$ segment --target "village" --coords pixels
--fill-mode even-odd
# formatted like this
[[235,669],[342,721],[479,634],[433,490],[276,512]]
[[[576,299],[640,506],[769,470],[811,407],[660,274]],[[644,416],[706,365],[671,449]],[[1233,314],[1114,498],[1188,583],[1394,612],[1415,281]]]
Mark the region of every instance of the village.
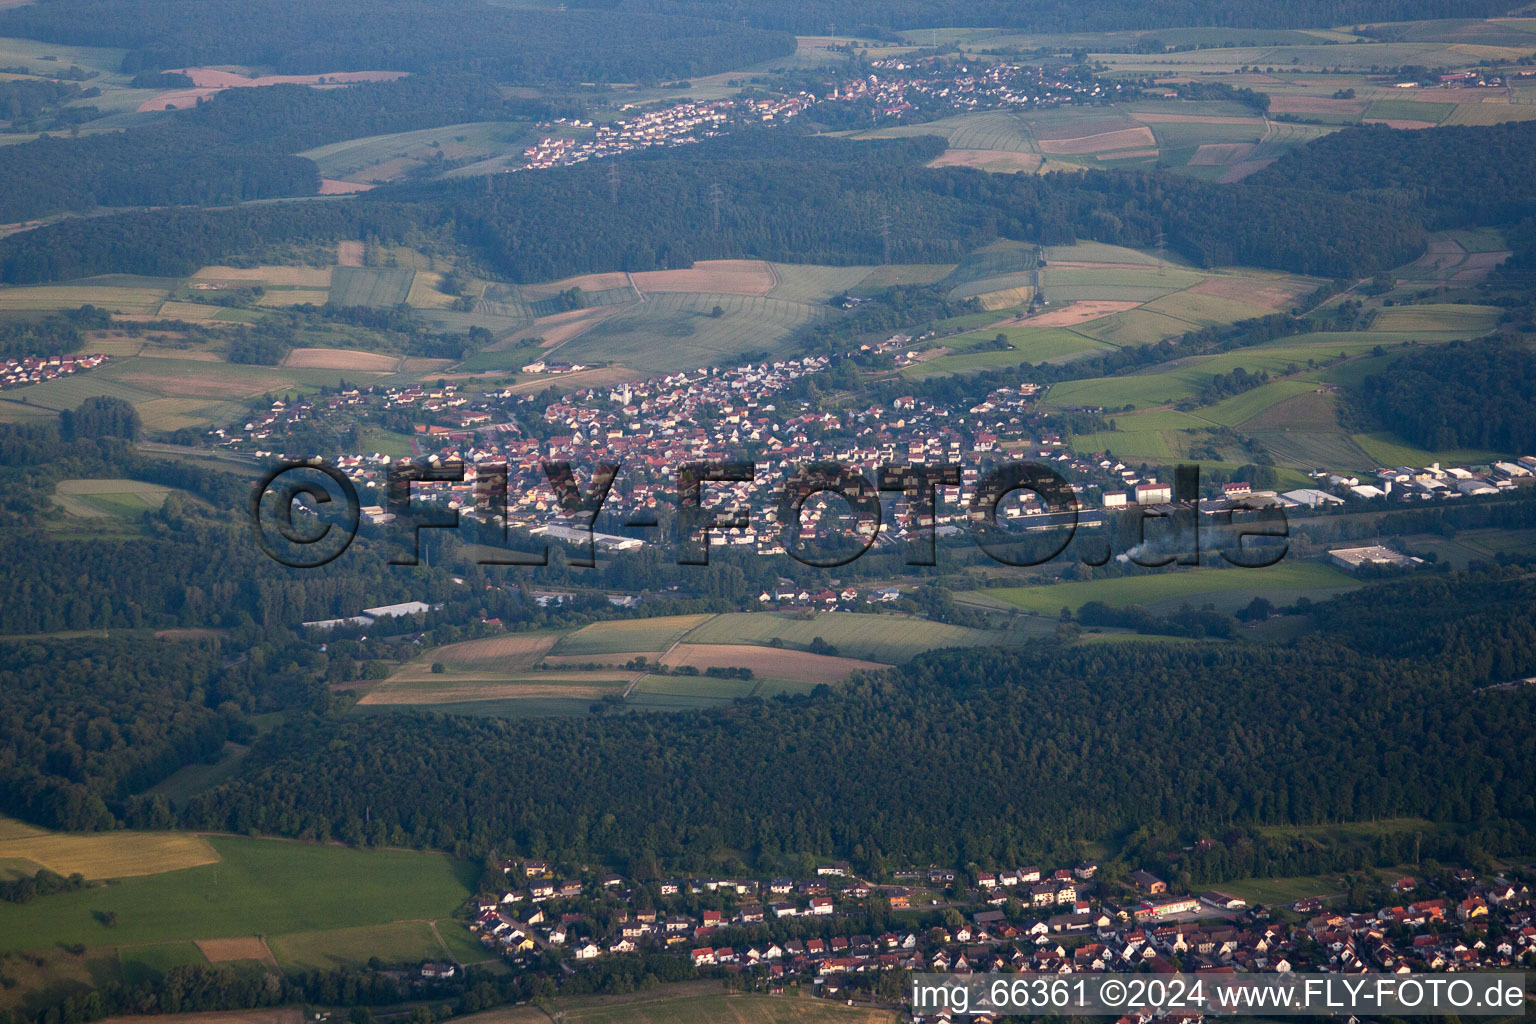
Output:
[[108,356],[101,354],[84,355],[44,356],[29,356],[18,359],[7,359],[0,363],[0,390],[26,386],[93,369],[106,361]]
[[1068,103],[1091,103],[1129,96],[1136,90],[1128,83],[1099,81],[1068,66],[1052,69],[999,61],[981,68],[930,58],[909,59],[891,58],[872,62],[873,72],[859,77],[828,83],[822,97],[803,90],[791,95],[683,102],[622,118],[593,128],[593,122],[568,117],[538,124],[541,130],[574,130],[591,136],[550,135],[524,150],[524,163],[507,172],[548,169],[626,154],[653,147],[687,145],[748,125],[778,124],[800,115],[816,103],[869,103],[872,121],[901,118],[919,110],[932,114],[995,109],[1043,108]]
[[[712,367],[613,386],[581,389],[551,401],[502,389],[473,395],[453,383],[374,389],[353,388],[290,405],[282,401],[242,424],[209,432],[212,444],[259,457],[311,458],[315,453],[286,450],[278,443],[294,425],[338,415],[367,417],[409,409],[418,417],[411,461],[433,466],[463,462],[463,481],[418,487],[418,500],[443,504],[470,520],[504,525],[509,531],[586,542],[608,552],[636,549],[656,538],[640,532],[619,533],[634,518],[653,524],[676,508],[676,468],[685,463],[749,460],[752,480],[709,484],[704,507],[745,514],[742,527],[711,531],[710,543],[768,555],[784,554],[778,499],[799,468],[829,459],[868,476],[890,464],[959,466],[960,483],[939,487],[933,511],[909,508],[905,494],[892,495],[873,544],[894,548],[919,535],[958,536],[971,520],[969,505],[987,468],[1021,460],[1046,466],[1071,483],[1078,504],[1076,529],[1099,529],[1110,515],[1193,507],[1210,517],[1270,507],[1312,514],[1385,503],[1415,503],[1489,497],[1536,484],[1536,455],[1517,455],[1482,466],[1381,467],[1366,477],[1322,469],[1312,471],[1313,486],[1286,490],[1257,488],[1242,480],[1209,481],[1198,495],[1179,494],[1156,469],[1106,455],[1071,452],[1057,413],[1037,406],[1038,386],[1029,383],[993,389],[967,408],[951,408],[914,396],[832,412],[788,412],[810,376],[828,372],[828,356],[809,356],[724,368]],[[565,515],[543,471],[546,461],[572,462],[583,487],[597,461],[623,465],[597,522],[578,522]],[[340,452],[326,455],[358,486],[365,521],[378,526],[391,520],[383,491],[393,459],[380,453]],[[1027,533],[1065,525],[1037,494],[1022,490],[998,507],[999,522]],[[842,518],[813,503],[802,510],[799,538],[805,542],[830,541],[846,526]],[[477,489],[481,466],[505,468],[512,485],[504,511]],[[912,341],[899,334],[879,348],[902,348]],[[783,603],[776,593],[763,603]]]
[[1342,909],[1340,897],[1305,898],[1285,906],[1259,907],[1220,891],[1175,895],[1164,880],[1144,869],[1107,882],[1094,861],[1050,871],[1035,867],[965,873],[942,869],[896,871],[893,885],[862,880],[847,863],[820,864],[804,879],[694,878],[640,882],[609,873],[557,881],[550,863],[529,860],[501,864],[507,887],[475,902],[472,928],[486,947],[514,966],[577,969],[582,962],[626,954],[672,952],[704,975],[738,976],[747,987],[778,994],[792,988],[830,999],[889,999],[902,988],[879,985],[876,979],[906,971],[955,974],[1021,972],[1281,973],[1303,971],[1349,974],[1488,970],[1518,967],[1536,960],[1536,925],[1527,884],[1497,875],[1445,868],[1432,877],[1378,878],[1379,905]]

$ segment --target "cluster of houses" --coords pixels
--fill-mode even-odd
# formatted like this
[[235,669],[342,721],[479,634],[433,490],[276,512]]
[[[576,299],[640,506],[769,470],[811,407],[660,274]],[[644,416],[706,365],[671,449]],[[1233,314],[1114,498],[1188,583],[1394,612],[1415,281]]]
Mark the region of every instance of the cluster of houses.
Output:
[[1070,65],[1051,67],[1024,65],[1003,61],[985,65],[955,64],[936,57],[920,58],[894,57],[872,61],[873,72],[865,77],[833,86],[825,101],[871,100],[877,113],[896,118],[913,109],[968,111],[972,110],[1036,108],[1072,103],[1089,103],[1124,96],[1131,84],[1099,80],[1079,73]]
[[[522,165],[508,170],[535,170],[570,165],[655,147],[683,145],[724,134],[736,125],[786,122],[816,103],[871,102],[874,117],[899,118],[915,109],[960,111],[1049,107],[1067,103],[1093,103],[1129,95],[1131,84],[1098,80],[1067,65],[1050,68],[1000,61],[985,65],[956,64],[937,58],[891,58],[874,61],[867,75],[828,83],[822,97],[802,90],[789,95],[683,102],[647,111],[597,126],[589,137],[550,135],[524,150]],[[592,129],[591,122],[563,118],[540,126],[555,129]]]
[[[815,98],[806,93],[772,98],[684,102],[638,114],[600,125],[589,138],[545,137],[538,144],[525,148],[523,165],[512,170],[535,170],[563,166],[639,151],[650,147],[683,145],[724,134],[733,123],[759,123],[786,120],[802,112]],[[570,127],[590,127],[590,122],[569,122]]]
[[16,388],[35,384],[95,368],[110,358],[102,353],[89,355],[28,356],[17,359],[7,359],[0,363],[0,389]]
[[1348,500],[1392,499],[1406,502],[1496,495],[1536,481],[1536,455],[1523,455],[1510,460],[1496,460],[1484,466],[1443,466],[1437,461],[1426,467],[1382,467],[1365,477],[1319,470],[1312,474],[1320,486],[1280,494],[1279,499],[1294,506],[1319,507],[1344,504]]
[[[512,887],[478,902],[472,927],[484,944],[515,964],[532,964],[530,955],[552,951],[563,960],[582,961],[640,952],[673,952],[704,972],[740,973],[776,992],[788,984],[811,984],[818,995],[838,998],[869,984],[856,976],[893,971],[945,973],[1033,972],[1280,973],[1305,970],[1347,974],[1493,970],[1536,963],[1536,916],[1526,884],[1462,871],[1431,881],[1400,877],[1383,906],[1349,911],[1331,909],[1327,898],[1304,899],[1285,907],[1250,908],[1242,899],[1219,892],[1179,896],[1149,871],[1134,871],[1122,884],[1102,885],[1093,862],[1051,872],[1032,867],[974,874],[970,884],[957,886],[955,871],[936,869],[896,872],[897,885],[865,882],[845,864],[823,865],[812,878],[670,880],[643,886],[613,874],[566,881],[555,881],[546,862],[503,863]],[[878,934],[863,934],[872,900],[884,901],[887,922],[905,922]]]

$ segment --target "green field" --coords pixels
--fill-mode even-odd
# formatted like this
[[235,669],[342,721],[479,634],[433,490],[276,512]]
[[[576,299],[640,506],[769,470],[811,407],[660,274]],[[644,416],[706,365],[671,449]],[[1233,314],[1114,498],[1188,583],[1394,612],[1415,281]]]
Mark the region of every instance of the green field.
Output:
[[1491,331],[1497,323],[1501,309],[1491,306],[1443,304],[1397,306],[1382,309],[1372,323],[1372,330],[1394,332],[1461,332],[1463,337],[1472,338]]
[[332,283],[329,300],[332,305],[343,307],[391,308],[407,300],[415,274],[414,270],[402,268],[337,267],[332,270]]
[[705,676],[681,676],[649,674],[640,680],[635,689],[635,693],[697,698],[713,698],[721,700],[731,700],[750,696],[758,686],[756,680],[723,679]]
[[1006,642],[1005,634],[949,625],[907,616],[842,612],[820,612],[806,618],[792,613],[753,612],[720,614],[686,635],[688,643],[754,644],[767,646],[776,637],[787,647],[807,649],[817,636],[837,648],[838,655],[900,665],[923,651],[942,647],[987,646]]
[[112,518],[122,520],[137,520],[146,512],[160,508],[174,489],[165,486],[124,479],[76,479],[60,481],[55,488],[54,500],[69,516],[85,519]]
[[[366,964],[373,956],[386,963],[407,963],[442,957],[449,952],[438,938],[431,924],[423,919],[352,928],[299,932],[268,937],[268,945],[281,967],[300,970],[323,970]],[[438,928],[464,930],[461,924],[444,921]]]
[[[0,903],[0,950],[46,949],[60,944],[127,945],[381,925],[398,920],[448,918],[469,895],[478,869],[440,854],[394,850],[367,850],[275,840],[217,837],[210,840],[222,859],[216,864],[118,881],[106,887],[61,894],[27,904]],[[107,929],[94,914],[114,910],[116,925]]]
[[1202,597],[1231,591],[1262,596],[1278,591],[1309,590],[1327,592],[1357,585],[1353,578],[1322,563],[1286,561],[1265,568],[1169,569],[1150,575],[1060,583],[1042,586],[989,589],[976,593],[1005,604],[1044,615],[1057,613],[1064,606],[1075,610],[1091,600],[1117,607],[1145,605],[1182,599],[1197,605]]
[[[589,363],[603,361],[644,368],[649,372],[668,372],[718,363],[752,352],[783,353],[794,331],[830,313],[825,307],[768,297],[702,293],[658,293],[647,296],[647,301],[612,316],[555,350],[565,361]],[[710,315],[717,305],[724,311],[720,318]]]
[[[910,379],[918,379],[985,368],[1016,365],[1022,363],[1055,363],[1066,362],[1109,346],[1065,328],[1011,328],[1000,331],[985,331],[948,340],[946,344],[963,350],[904,367],[901,373]],[[984,346],[999,333],[1004,333],[1014,348],[1006,351]]]
[[[866,266],[836,266],[809,264],[771,264],[771,268],[778,281],[767,297],[791,302],[813,304],[821,303],[858,287],[878,270],[894,271],[899,268],[877,268]],[[919,265],[926,271],[932,271],[925,265]]]
[[[451,159],[498,154],[520,153],[529,126],[520,122],[476,122],[347,140],[306,151],[297,155],[314,160],[324,178],[345,179],[354,174],[394,160],[426,163],[438,152]],[[397,177],[387,168],[382,171],[388,177]]]
[[591,624],[561,638],[548,652],[552,656],[606,655],[629,652],[664,652],[696,627],[709,621],[709,615],[684,615],[644,619],[615,620]]
[[1447,465],[1485,464],[1492,459],[1507,457],[1511,454],[1480,450],[1460,450],[1430,451],[1418,448],[1388,432],[1352,435],[1353,442],[1366,452],[1379,466],[1400,466],[1421,467],[1437,461]]
[[1109,344],[1119,347],[1150,344],[1195,330],[1196,324],[1142,308],[1133,309],[1081,325],[1076,330]]
[[1437,125],[1453,112],[1455,104],[1443,103],[1434,103],[1389,99],[1378,99],[1368,105],[1363,115],[1364,119],[1396,120],[1419,121]]

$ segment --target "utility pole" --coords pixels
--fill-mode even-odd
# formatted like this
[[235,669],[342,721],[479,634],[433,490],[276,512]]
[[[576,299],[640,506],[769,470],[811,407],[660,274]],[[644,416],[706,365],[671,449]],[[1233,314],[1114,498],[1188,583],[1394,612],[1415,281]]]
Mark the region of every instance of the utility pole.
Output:
[[717,233],[720,228],[720,208],[723,201],[723,191],[719,183],[715,182],[710,185],[708,200],[712,207],[713,228]]
[[879,218],[881,233],[883,253],[883,265],[889,265],[891,261],[890,258],[890,215],[886,212],[882,211]]
[[611,202],[616,206],[618,202],[619,170],[616,158],[610,158],[608,178]]
[[1157,273],[1159,277],[1166,276],[1166,271],[1165,263],[1166,257],[1166,251],[1165,236],[1164,232],[1159,231],[1156,236],[1156,243],[1155,250],[1158,263]]

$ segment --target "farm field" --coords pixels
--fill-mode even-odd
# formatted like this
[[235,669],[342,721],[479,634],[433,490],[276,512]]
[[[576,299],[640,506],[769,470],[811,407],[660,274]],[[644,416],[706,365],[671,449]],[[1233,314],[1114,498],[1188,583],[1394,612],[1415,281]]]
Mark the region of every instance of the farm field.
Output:
[[1480,450],[1458,450],[1430,451],[1419,448],[1387,432],[1352,434],[1351,439],[1381,466],[1406,466],[1419,467],[1437,461],[1448,465],[1485,464],[1491,459],[1504,457],[1510,454]]
[[[550,1001],[549,1010],[567,1024],[761,1024],[896,1024],[898,1017],[893,1011],[849,1006],[827,999],[720,992],[717,982],[700,982],[666,986],[655,991],[603,997],[556,998]],[[534,1006],[510,1006],[464,1017],[465,1024],[548,1024],[550,1017]]]
[[111,284],[96,284],[81,282],[73,284],[0,287],[0,311],[30,312],[69,309],[88,304],[121,314],[147,316],[155,313],[170,293],[169,288],[115,286]]
[[837,649],[839,657],[859,658],[886,664],[900,664],[925,651],[942,647],[987,646],[1008,642],[1004,634],[943,624],[903,615],[821,612],[805,617],[792,613],[770,612],[749,612],[720,614],[686,635],[688,644],[754,644],[766,647],[776,637],[788,648],[807,648],[818,636]]
[[[971,370],[1024,363],[1055,363],[1064,362],[1110,347],[1094,339],[1062,328],[1006,328],[1001,331],[979,332],[978,336],[951,339],[945,344],[958,348],[960,342],[969,341],[973,344],[955,353],[910,365],[902,369],[902,375],[910,379],[921,379],[940,375],[966,372]],[[1000,350],[983,345],[999,333],[1005,334],[1013,350]]]
[[44,868],[66,876],[77,872],[90,879],[121,878],[149,875],[215,863],[220,855],[206,840],[189,834],[121,831],[97,833],[58,833],[0,816],[0,876],[9,871],[22,870],[32,873]]
[[[0,950],[46,949],[58,944],[125,945],[373,926],[400,920],[447,918],[470,893],[477,869],[440,854],[392,850],[367,850],[294,842],[220,836],[207,839],[220,858],[217,863],[124,880],[112,886],[59,894],[27,904],[0,904]],[[109,930],[97,920],[96,912],[116,912],[116,924]]]
[[55,487],[54,502],[70,516],[83,519],[104,519],[136,520],[145,512],[160,508],[168,495],[174,492],[174,488],[126,479],[75,479],[60,481]]
[[1307,592],[1321,597],[1360,585],[1351,577],[1322,563],[1286,561],[1260,569],[1222,568],[1165,570],[1149,575],[1068,582],[1043,586],[987,589],[967,595],[1045,615],[1054,614],[1064,607],[1075,609],[1090,601],[1101,601],[1114,607],[1188,601],[1193,604],[1220,594],[1267,596],[1292,592]]
[[566,635],[548,651],[553,656],[569,656],[609,655],[632,652],[652,653],[665,651],[694,629],[710,621],[713,616],[702,614],[605,621],[594,623]]
[[529,127],[523,122],[473,122],[348,140],[312,149],[298,154],[315,162],[323,177],[368,183],[391,180],[426,165],[441,155],[443,159],[456,159],[519,154]]
[[345,307],[360,306],[376,308],[389,308],[407,301],[416,271],[408,269],[395,268],[335,267],[333,272],[330,293],[330,303]]
[[[793,331],[828,314],[824,307],[763,296],[745,296],[720,293],[656,293],[643,303],[624,308],[571,340],[552,349],[567,361],[588,363],[602,361],[645,367],[652,372],[668,372],[728,361],[746,352],[782,352]],[[721,317],[711,315],[716,305],[722,309]]]
[[[812,685],[839,682],[855,671],[878,671],[890,666],[877,662],[744,644],[680,643],[659,660],[667,668],[693,667],[702,670],[709,668],[748,668],[758,677]],[[663,678],[700,678],[696,677],[658,677]]]
[[[341,967],[365,965],[373,956],[386,963],[418,963],[424,960],[443,957],[450,954],[428,920],[412,920],[352,928],[298,932],[268,937],[267,944],[280,967],[293,970],[329,970]],[[445,921],[438,927],[464,929],[458,922]]]

